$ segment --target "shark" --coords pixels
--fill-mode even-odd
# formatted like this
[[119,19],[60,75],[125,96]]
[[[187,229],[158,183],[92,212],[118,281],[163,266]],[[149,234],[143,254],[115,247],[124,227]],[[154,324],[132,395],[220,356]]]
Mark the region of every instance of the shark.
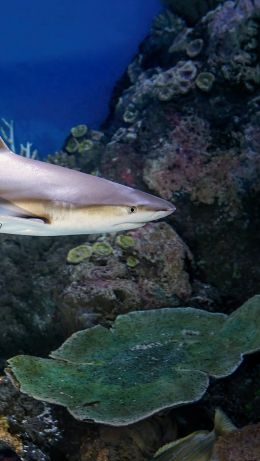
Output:
[[143,226],[147,223],[167,216],[175,211],[175,206],[170,202],[145,192],[96,176],[42,161],[20,156],[11,151],[0,136],[0,233],[34,236],[55,236],[85,234],[112,233],[138,228]]

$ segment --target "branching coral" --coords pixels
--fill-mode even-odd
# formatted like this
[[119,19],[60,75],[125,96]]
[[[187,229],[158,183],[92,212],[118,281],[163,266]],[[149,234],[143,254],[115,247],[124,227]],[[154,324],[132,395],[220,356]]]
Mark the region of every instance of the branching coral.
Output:
[[[1,119],[2,123],[2,126],[0,126],[0,131],[3,138],[7,143],[10,147],[11,150],[16,153],[15,134],[14,131],[14,121],[12,120],[9,122],[4,118]],[[33,144],[29,142],[26,142],[26,144],[20,144],[20,151],[18,152],[17,153],[22,156],[29,158],[35,159],[38,157],[38,153],[37,149],[32,149]]]

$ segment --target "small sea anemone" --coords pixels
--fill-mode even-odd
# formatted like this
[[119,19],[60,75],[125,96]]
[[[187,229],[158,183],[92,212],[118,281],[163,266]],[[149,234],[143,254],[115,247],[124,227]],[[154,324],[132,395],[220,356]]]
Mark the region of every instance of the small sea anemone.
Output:
[[84,260],[90,257],[92,253],[92,247],[85,244],[83,244],[71,249],[68,253],[67,258],[67,262],[71,264],[78,264]]
[[134,268],[139,264],[139,260],[134,256],[132,255],[127,258],[126,263],[129,268]]
[[177,69],[177,77],[180,82],[185,81],[189,81],[193,80],[196,76],[197,72],[197,68],[195,64],[191,61],[190,60],[180,65]]
[[76,126],[72,128],[71,127],[71,132],[72,136],[76,137],[77,138],[82,137],[87,134],[88,129],[87,125],[83,124],[81,124]]
[[129,123],[133,123],[137,118],[139,113],[137,109],[132,105],[129,105],[126,111],[124,112],[123,117],[124,122]]
[[191,58],[193,58],[200,54],[201,51],[203,47],[203,43],[204,44],[202,39],[196,39],[192,41],[187,45],[186,50],[187,55]]
[[104,137],[104,133],[100,131],[96,130],[91,130],[91,139],[94,141],[98,142]]
[[158,99],[161,101],[168,101],[172,99],[175,93],[175,92],[173,87],[169,87],[165,86],[165,87],[160,88],[157,93]]
[[189,59],[189,61],[182,63],[181,64],[177,66],[176,73],[177,88],[177,92],[181,94],[187,94],[191,88],[194,80],[197,74],[197,68],[195,64],[191,61]]
[[135,240],[132,236],[128,235],[118,235],[116,239],[116,244],[122,248],[125,249],[132,247],[135,245]]
[[210,91],[215,80],[215,76],[212,73],[208,72],[201,72],[197,77],[195,82],[197,86],[201,91],[208,92]]
[[190,60],[185,62],[181,61],[174,67],[164,72],[162,72],[157,76],[155,77],[154,82],[155,92],[159,100],[163,101],[167,101],[171,99],[176,95],[181,94],[185,94],[192,88],[193,81],[197,74],[197,66]]
[[73,138],[70,138],[66,144],[65,147],[66,151],[71,154],[77,152],[78,148],[79,145],[77,140]]
[[108,242],[96,242],[92,247],[93,253],[94,253],[100,256],[108,256],[113,253],[113,250],[111,246]]
[[184,22],[184,21],[170,11],[169,10],[165,10],[157,15],[154,19],[152,25],[151,29],[151,33],[162,38],[164,37],[166,33],[170,35],[175,36],[179,33],[183,26]]
[[92,140],[88,139],[84,139],[78,146],[78,152],[81,154],[83,154],[89,151],[93,148],[94,144]]

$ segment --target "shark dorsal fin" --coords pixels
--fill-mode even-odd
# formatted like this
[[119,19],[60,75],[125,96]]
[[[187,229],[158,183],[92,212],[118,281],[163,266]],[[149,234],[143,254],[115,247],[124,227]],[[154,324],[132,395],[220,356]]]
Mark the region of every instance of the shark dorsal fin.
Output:
[[0,135],[0,155],[2,154],[6,154],[6,153],[10,154],[13,153],[10,149],[6,144]]

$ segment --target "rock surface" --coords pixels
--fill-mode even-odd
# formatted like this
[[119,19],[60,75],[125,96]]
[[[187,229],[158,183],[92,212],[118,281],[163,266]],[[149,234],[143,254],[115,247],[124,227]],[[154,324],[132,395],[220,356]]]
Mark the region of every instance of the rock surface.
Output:
[[192,289],[188,271],[192,260],[190,251],[173,229],[165,222],[149,224],[145,227],[127,234],[133,238],[133,246],[122,248],[117,242],[117,236],[98,237],[98,242],[111,247],[111,254],[101,255],[94,251],[91,256],[78,265],[63,265],[60,269],[59,285],[55,287],[54,298],[58,309],[57,314],[59,319],[70,333],[77,329],[89,327],[94,320],[104,322],[113,319],[117,314],[127,312],[131,310],[168,306],[177,306],[187,302],[191,295]]
[[[1,441],[6,442],[8,446],[16,450],[21,459],[25,461],[51,461],[50,453],[54,448],[61,437],[61,433],[58,422],[52,409],[47,404],[35,401],[17,391],[8,379],[0,377],[0,427]],[[3,422],[6,422],[5,427],[5,435],[3,432]]]

